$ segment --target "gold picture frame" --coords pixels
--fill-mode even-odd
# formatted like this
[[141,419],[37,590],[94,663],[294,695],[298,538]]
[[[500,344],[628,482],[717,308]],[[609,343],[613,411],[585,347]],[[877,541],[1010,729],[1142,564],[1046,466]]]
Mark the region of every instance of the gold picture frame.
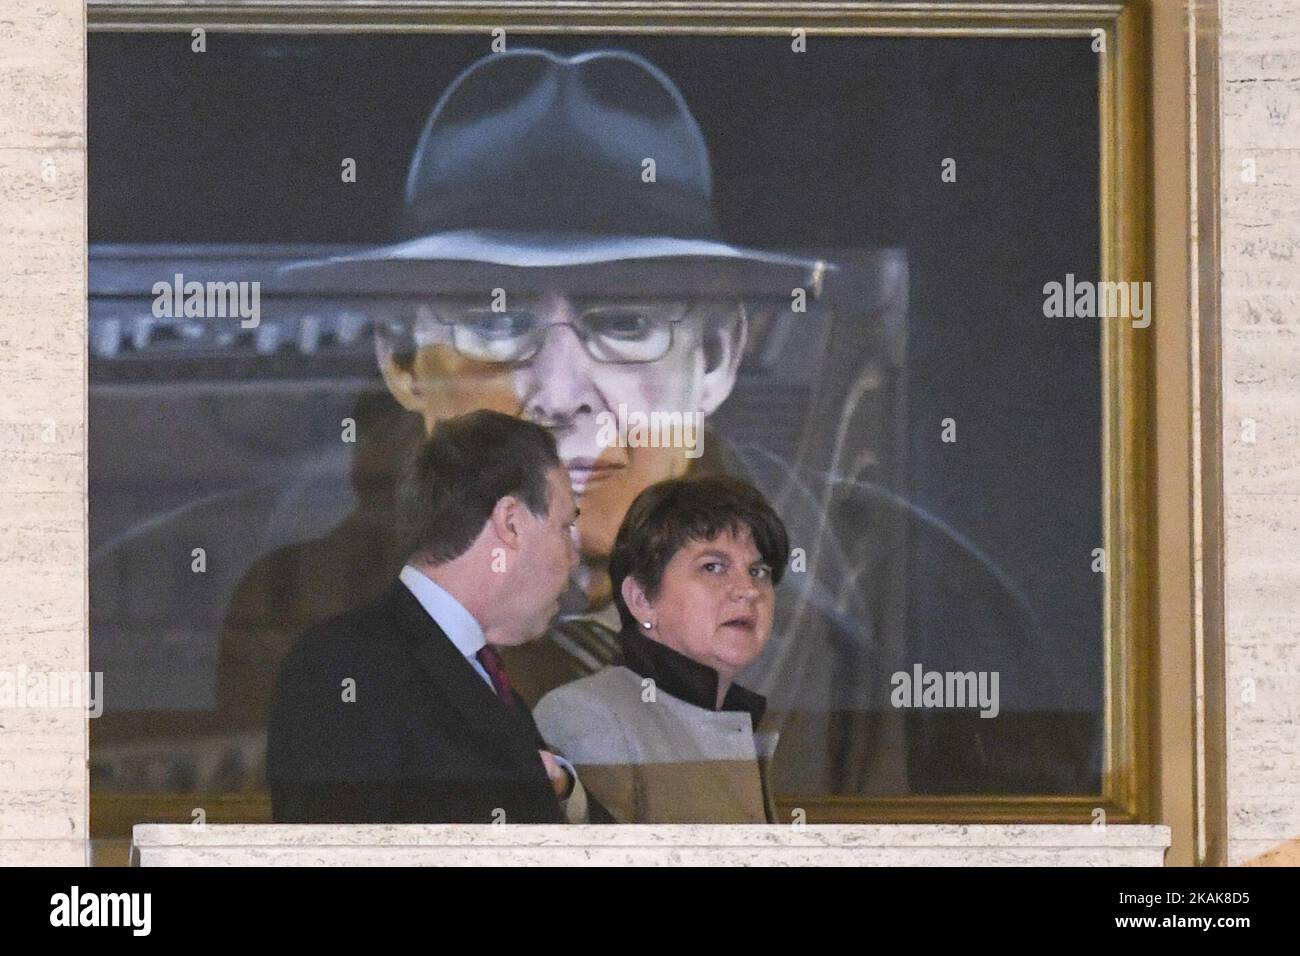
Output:
[[[308,32],[489,32],[494,28],[533,33],[786,34],[798,27],[816,35],[939,37],[1100,37],[1099,102],[1101,280],[1145,281],[1152,277],[1150,142],[1153,119],[1149,81],[1151,9],[1144,0],[1108,3],[919,3],[791,2],[787,3],[499,2],[484,5],[453,0],[393,3],[371,2],[104,2],[89,0],[88,25],[91,32],[184,30]],[[1153,822],[1160,805],[1154,711],[1158,688],[1156,588],[1158,574],[1181,572],[1156,565],[1155,359],[1151,331],[1109,322],[1103,330],[1103,528],[1109,571],[1105,580],[1105,742],[1101,793],[1066,796],[836,797],[808,794],[782,799],[783,812],[802,807],[808,822],[1095,823]],[[190,822],[190,801],[175,795],[92,795],[92,818],[99,835],[115,835],[146,819]],[[231,794],[207,818],[212,822],[269,820],[269,803],[260,795]]]

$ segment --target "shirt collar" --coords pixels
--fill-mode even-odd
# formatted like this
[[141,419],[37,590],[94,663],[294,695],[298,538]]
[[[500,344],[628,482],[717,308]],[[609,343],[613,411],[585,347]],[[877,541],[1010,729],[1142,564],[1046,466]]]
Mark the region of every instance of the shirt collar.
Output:
[[[715,711],[719,676],[715,670],[691,659],[643,635],[640,631],[628,628],[621,632],[624,665],[642,677],[652,679],[659,689],[690,704],[711,711]],[[724,698],[721,709],[725,711],[745,711],[750,714],[753,728],[758,727],[766,708],[766,698],[743,687],[733,681]]]
[[401,581],[462,654],[468,658],[474,658],[479,650],[487,643],[481,626],[469,611],[447,591],[416,568],[406,564],[399,575]]

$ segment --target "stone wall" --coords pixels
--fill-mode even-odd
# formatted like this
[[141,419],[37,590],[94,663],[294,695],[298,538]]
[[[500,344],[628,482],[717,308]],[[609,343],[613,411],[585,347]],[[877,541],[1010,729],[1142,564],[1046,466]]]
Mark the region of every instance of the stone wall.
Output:
[[1221,201],[1223,382],[1229,863],[1238,863],[1300,836],[1300,504],[1300,4],[1294,0],[1223,0],[1220,72],[1222,129]]
[[[79,0],[4,0],[0,14],[0,319],[0,669],[9,679],[86,671],[85,290],[85,12]],[[84,864],[88,823],[87,722],[82,708],[0,707],[0,865]]]

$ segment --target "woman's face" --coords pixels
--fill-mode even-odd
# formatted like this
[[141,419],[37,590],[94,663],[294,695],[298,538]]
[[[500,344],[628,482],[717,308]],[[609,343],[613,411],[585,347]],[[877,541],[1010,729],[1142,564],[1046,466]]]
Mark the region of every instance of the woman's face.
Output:
[[758,551],[748,527],[738,534],[726,531],[710,541],[690,541],[675,554],[667,566],[658,595],[649,602],[655,625],[648,635],[689,658],[714,669],[729,679],[760,655],[769,637],[773,621],[775,597],[771,572]]

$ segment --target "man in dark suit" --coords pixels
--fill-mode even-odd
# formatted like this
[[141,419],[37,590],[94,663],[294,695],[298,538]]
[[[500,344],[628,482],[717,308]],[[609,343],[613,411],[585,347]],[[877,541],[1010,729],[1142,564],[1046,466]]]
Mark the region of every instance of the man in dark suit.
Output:
[[286,658],[276,685],[268,741],[268,769],[275,822],[500,822],[559,823],[587,820],[587,797],[570,765],[547,749],[522,698],[512,689],[497,649],[521,644],[543,634],[578,558],[574,530],[578,510],[552,435],[540,426],[489,410],[442,421],[414,455],[398,493],[398,525],[410,556],[398,579],[377,602],[331,619],[303,636]]

